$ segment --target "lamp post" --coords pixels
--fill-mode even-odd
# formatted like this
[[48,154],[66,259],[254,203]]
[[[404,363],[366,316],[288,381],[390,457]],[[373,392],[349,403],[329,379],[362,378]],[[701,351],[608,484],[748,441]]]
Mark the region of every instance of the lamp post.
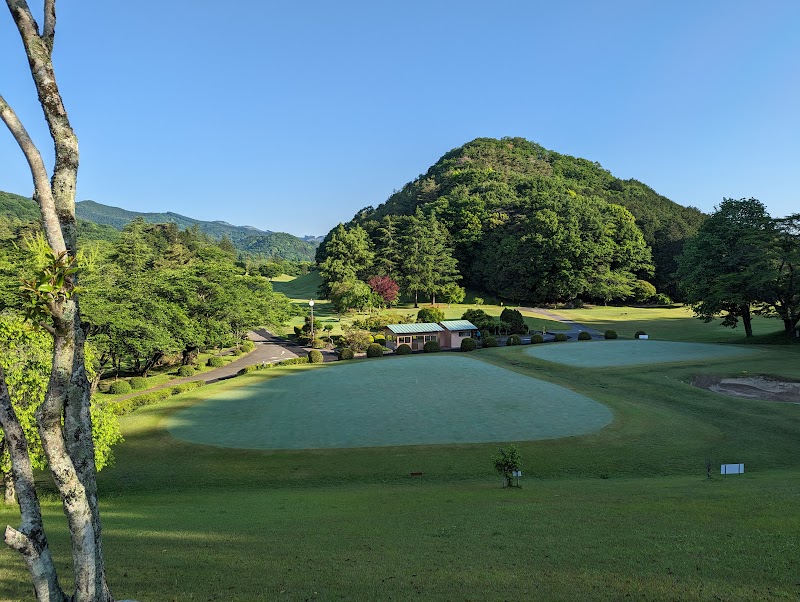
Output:
[[314,301],[312,298],[309,302],[309,304],[311,312],[311,336],[312,344],[313,346],[314,334],[314,315],[313,313]]

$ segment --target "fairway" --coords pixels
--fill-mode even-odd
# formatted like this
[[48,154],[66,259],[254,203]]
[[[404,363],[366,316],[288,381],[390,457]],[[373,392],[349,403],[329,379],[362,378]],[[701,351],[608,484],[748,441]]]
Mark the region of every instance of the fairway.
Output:
[[173,416],[167,425],[172,436],[186,441],[223,447],[254,449],[315,449],[542,440],[585,434],[598,430],[611,422],[613,413],[602,404],[568,389],[455,354],[444,354],[355,362],[306,371],[249,385],[187,408]]
[[667,341],[641,340],[626,341],[610,340],[557,345],[553,344],[532,346],[525,351],[530,355],[540,359],[577,367],[596,368],[639,365],[739,357],[759,353],[758,349],[699,343],[686,343]]

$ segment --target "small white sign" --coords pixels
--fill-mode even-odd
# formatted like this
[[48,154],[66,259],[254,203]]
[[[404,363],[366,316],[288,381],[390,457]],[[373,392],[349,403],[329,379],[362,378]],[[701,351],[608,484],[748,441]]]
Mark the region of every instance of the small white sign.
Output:
[[519,470],[515,470],[517,471],[512,471],[512,476],[515,477],[520,477],[522,476],[522,472]]
[[638,335],[638,338],[641,340],[647,340],[649,337],[649,335],[645,334],[641,334],[643,335]]
[[721,465],[721,473],[719,473],[723,475],[732,474],[744,474],[744,463],[738,464],[725,464]]

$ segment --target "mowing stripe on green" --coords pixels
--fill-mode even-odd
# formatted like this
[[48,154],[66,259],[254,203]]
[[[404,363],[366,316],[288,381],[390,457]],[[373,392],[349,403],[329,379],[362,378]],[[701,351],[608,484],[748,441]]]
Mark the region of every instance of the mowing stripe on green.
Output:
[[187,441],[224,447],[258,449],[315,449],[538,440],[586,434],[598,430],[612,421],[612,412],[602,404],[567,389],[456,354],[441,354],[340,363],[251,384],[185,409],[171,418],[167,427],[173,436]]
[[760,352],[757,349],[726,345],[647,340],[622,341],[618,340],[588,341],[565,344],[549,344],[532,346],[525,351],[536,358],[572,366],[590,368],[639,365],[661,363],[703,360],[711,360],[726,357],[747,355]]

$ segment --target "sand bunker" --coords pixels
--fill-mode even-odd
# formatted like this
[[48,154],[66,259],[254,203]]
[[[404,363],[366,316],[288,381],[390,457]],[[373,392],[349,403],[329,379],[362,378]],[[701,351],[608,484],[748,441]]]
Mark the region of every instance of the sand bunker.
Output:
[[694,379],[692,385],[727,395],[746,398],[793,403],[800,403],[800,382],[788,382],[764,376],[757,376],[730,378],[721,378],[705,375],[701,375]]

